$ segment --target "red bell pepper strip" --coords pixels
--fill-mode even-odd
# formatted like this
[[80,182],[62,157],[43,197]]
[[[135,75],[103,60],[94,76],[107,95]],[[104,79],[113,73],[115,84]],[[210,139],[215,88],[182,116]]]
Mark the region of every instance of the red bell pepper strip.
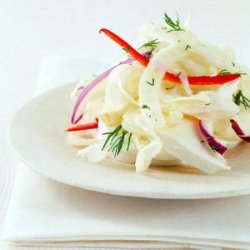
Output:
[[[188,76],[188,81],[190,85],[209,85],[224,84],[230,82],[239,78],[240,76],[240,74],[228,74],[226,75],[205,76]],[[177,75],[172,74],[168,72],[166,72],[163,78],[165,80],[169,80],[169,81],[177,83],[181,83],[181,81]]]
[[98,127],[98,121],[96,121],[96,122],[84,124],[80,124],[76,126],[73,126],[67,129],[66,131],[68,132],[81,131],[93,129],[97,129]]
[[149,60],[136,50],[133,47],[120,37],[111,31],[107,29],[103,28],[104,29],[100,29],[99,33],[104,33],[109,37],[123,48],[133,57],[143,65],[146,67],[149,61]]
[[[205,76],[188,76],[188,80],[190,85],[209,85],[222,84],[233,81],[234,80],[240,77],[240,74],[227,74],[227,75]],[[126,49],[128,53],[143,65],[146,67],[148,65],[149,61],[148,59],[141,54],[136,50],[133,47],[120,37],[108,29],[104,28],[100,29],[99,33],[103,33],[102,32],[122,47]],[[168,80],[172,82],[178,83],[182,83],[181,82],[180,78],[176,75],[169,72],[166,72],[163,78],[163,80]]]

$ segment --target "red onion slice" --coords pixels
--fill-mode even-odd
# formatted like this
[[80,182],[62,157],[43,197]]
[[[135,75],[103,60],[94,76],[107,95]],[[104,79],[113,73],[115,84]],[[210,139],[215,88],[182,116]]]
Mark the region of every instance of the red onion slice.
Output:
[[[97,85],[109,75],[112,71],[112,70],[121,65],[125,64],[129,64],[135,61],[135,59],[133,58],[128,58],[128,59],[112,67],[97,77],[89,84],[84,88],[83,89],[76,102],[74,106],[73,111],[71,117],[71,122],[72,124],[76,124],[82,119],[83,115],[82,113],[78,118],[76,118],[77,112],[80,106],[80,105],[89,92]],[[149,51],[142,54],[145,56],[147,56],[151,54],[153,52]]]
[[205,126],[203,121],[199,120],[199,127],[201,132],[205,138],[207,142],[211,148],[213,150],[221,154],[222,155],[229,149],[223,145],[214,138],[208,131]]
[[240,127],[238,123],[234,119],[230,119],[231,124],[232,128],[239,137],[243,140],[247,142],[250,142],[250,137],[249,135],[245,135],[245,134],[241,128]]

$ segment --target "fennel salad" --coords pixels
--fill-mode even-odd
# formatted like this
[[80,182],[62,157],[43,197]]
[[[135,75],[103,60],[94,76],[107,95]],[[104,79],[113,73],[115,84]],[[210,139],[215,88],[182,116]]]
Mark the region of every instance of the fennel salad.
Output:
[[80,81],[70,95],[74,105],[71,120],[71,126],[67,129],[69,144],[79,147],[78,156],[86,159],[87,161],[97,163],[107,159],[133,164],[137,172],[142,172],[155,164],[164,166],[178,164],[195,167],[206,173],[213,173],[219,170],[230,170],[226,158],[227,152],[238,146],[241,142],[250,142],[250,84],[249,69],[237,63],[233,52],[229,47],[214,45],[201,40],[186,26],[180,22],[179,17],[173,18],[165,14],[162,24],[150,24],[143,27],[140,32],[137,39],[132,45],[112,31],[105,28],[101,29],[100,33],[105,35],[124,50],[124,55],[119,62],[112,67],[101,73]]

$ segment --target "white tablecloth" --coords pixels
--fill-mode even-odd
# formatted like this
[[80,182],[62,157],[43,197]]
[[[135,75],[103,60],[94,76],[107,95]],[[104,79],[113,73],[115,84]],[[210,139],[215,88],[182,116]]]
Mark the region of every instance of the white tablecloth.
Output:
[[[21,165],[18,172],[13,194],[6,222],[6,226],[3,237],[7,240],[17,244],[48,246],[80,246],[91,247],[149,247],[197,247],[202,248],[206,245],[216,247],[230,247],[250,249],[250,196],[234,198],[207,200],[186,201],[138,199],[114,196],[91,192],[68,186],[54,182],[36,173]],[[78,79],[84,71],[89,73],[99,68],[97,63],[86,63],[87,60],[55,58],[46,61],[41,70],[38,87],[39,92],[56,85],[63,84]],[[153,241],[145,244],[145,240]],[[133,240],[141,240],[136,242]]]
[[[0,16],[0,31],[1,35],[0,50],[0,104],[0,214],[0,235],[2,230],[3,222],[11,191],[16,170],[17,162],[11,155],[6,145],[5,133],[9,119],[15,110],[30,97],[34,90],[41,60],[46,57],[52,55],[83,56],[112,60],[118,57],[121,53],[110,41],[100,36],[97,31],[102,27],[109,27],[116,31],[130,41],[134,38],[139,26],[147,22],[157,22],[162,20],[162,16],[165,11],[173,15],[177,10],[182,20],[189,10],[195,11],[192,21],[192,27],[203,39],[218,43],[225,43],[235,48],[240,62],[249,64],[249,46],[250,42],[249,29],[249,23],[250,17],[249,12],[250,2],[243,0],[232,1],[222,0],[201,1],[197,0],[157,0],[153,1],[137,0],[120,1],[114,0],[76,0],[72,1],[61,0],[59,5],[57,0],[45,0],[41,1],[31,0],[1,1]],[[0,250],[5,249],[4,245],[0,242]]]

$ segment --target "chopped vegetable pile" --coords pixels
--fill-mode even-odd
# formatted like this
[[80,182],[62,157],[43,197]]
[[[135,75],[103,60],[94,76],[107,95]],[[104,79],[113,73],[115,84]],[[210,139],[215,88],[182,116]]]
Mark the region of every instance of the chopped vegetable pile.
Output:
[[178,14],[175,20],[165,13],[162,25],[151,24],[143,27],[137,39],[132,45],[112,31],[103,28],[98,32],[105,35],[120,47],[125,53],[120,63],[97,75],[80,81],[70,96],[75,103],[71,118],[72,126],[67,129],[69,142],[73,145],[82,147],[78,155],[92,162],[100,162],[107,158],[134,164],[137,172],[145,171],[152,163],[167,165],[174,162],[195,167],[207,173],[230,169],[224,156],[229,151],[243,141],[250,142],[250,84],[249,69],[237,63],[234,54],[231,49],[223,46],[218,46],[202,41],[187,27],[181,23]]

